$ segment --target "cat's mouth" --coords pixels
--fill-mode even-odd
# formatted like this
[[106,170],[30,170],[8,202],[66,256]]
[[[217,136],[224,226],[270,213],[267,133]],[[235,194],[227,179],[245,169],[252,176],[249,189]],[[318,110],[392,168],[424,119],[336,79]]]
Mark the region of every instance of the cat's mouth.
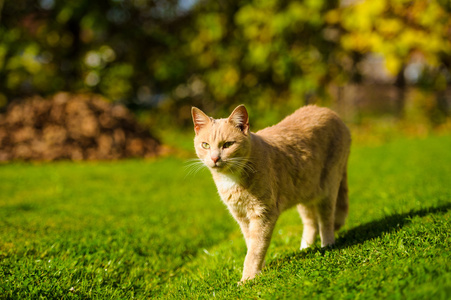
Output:
[[208,167],[212,168],[210,169],[221,170],[225,169],[226,165],[226,162],[225,164],[222,160],[221,162],[218,162],[213,164]]

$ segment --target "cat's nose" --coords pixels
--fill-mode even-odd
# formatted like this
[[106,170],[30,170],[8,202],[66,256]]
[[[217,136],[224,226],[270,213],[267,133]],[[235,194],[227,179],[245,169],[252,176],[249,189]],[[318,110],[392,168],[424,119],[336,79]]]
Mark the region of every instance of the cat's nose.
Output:
[[218,156],[211,156],[211,160],[216,164],[220,159],[220,157]]

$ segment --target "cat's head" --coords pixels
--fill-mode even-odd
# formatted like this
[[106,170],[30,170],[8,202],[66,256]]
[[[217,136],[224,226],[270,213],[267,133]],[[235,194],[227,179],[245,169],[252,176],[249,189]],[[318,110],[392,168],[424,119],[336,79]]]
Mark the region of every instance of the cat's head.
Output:
[[227,119],[213,119],[197,108],[193,107],[192,112],[195,134],[194,142],[196,152],[200,160],[208,167],[219,172],[234,172],[242,168],[250,153],[250,134],[248,114],[246,109],[243,105],[239,105],[231,114]]

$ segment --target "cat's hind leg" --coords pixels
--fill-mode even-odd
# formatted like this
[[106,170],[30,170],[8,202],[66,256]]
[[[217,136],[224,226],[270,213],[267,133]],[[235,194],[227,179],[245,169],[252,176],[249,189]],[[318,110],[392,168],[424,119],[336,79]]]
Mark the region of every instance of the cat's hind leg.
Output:
[[349,207],[348,200],[348,193],[347,176],[347,172],[345,171],[341,180],[336,204],[334,229],[337,230],[345,224],[345,221],[348,214],[348,205]]
[[303,224],[303,231],[301,245],[300,250],[310,247],[315,241],[318,231],[318,223],[316,209],[314,206],[306,206],[302,204],[297,204],[297,208],[302,220]]
[[321,247],[332,246],[335,242],[335,207],[336,203],[330,196],[325,198],[321,202],[317,204],[317,210],[318,218],[319,232],[321,240]]

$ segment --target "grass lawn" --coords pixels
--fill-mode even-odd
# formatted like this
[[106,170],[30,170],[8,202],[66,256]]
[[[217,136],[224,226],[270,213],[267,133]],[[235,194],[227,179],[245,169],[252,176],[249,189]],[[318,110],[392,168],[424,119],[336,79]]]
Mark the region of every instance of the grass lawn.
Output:
[[207,298],[238,299],[258,298],[371,299],[449,299],[451,295],[451,135],[414,140],[402,139],[378,146],[355,146],[352,150],[349,168],[350,214],[347,224],[337,235],[336,247],[322,250],[318,244],[308,251],[299,251],[302,226],[296,210],[287,211],[279,220],[266,259],[267,265],[262,274],[253,281],[241,286],[235,284],[240,279],[246,248],[238,226],[219,199],[210,175],[206,169],[188,177],[183,158],[165,158],[152,161],[133,160],[113,162],[68,162],[33,164],[19,163],[0,165],[0,299],[33,299],[46,298],[69,299],[142,299],[154,297],[180,299]]

